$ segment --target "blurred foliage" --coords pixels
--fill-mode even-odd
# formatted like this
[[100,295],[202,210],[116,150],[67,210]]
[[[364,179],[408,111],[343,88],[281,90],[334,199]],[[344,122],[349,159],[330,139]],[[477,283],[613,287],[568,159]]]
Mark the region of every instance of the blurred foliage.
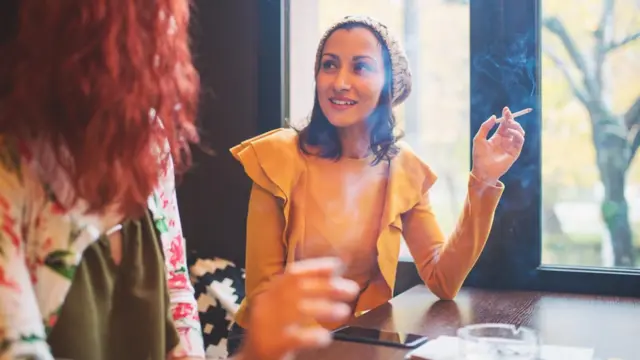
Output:
[[[564,190],[571,189],[560,194],[566,198],[580,198],[584,190],[592,191],[595,185],[600,181],[596,163],[589,116],[585,108],[574,95],[563,74],[547,56],[542,56],[542,118],[543,124],[542,147],[543,179],[547,187],[559,187]],[[605,76],[608,80],[605,97],[617,114],[624,114],[640,95],[640,40],[636,40],[611,53],[605,65]],[[561,1],[547,0],[542,2],[542,17],[555,16],[562,21],[580,50],[587,51],[593,47],[593,33],[597,27],[602,13],[603,0],[565,0]],[[637,0],[617,0],[614,17],[614,38],[622,38],[630,34],[640,31],[640,6]],[[564,47],[556,36],[543,29],[541,42],[555,51],[568,65],[572,64]],[[628,173],[629,182],[640,187],[640,157],[636,157]],[[581,75],[573,66],[569,66],[571,72],[577,79],[581,79]]]

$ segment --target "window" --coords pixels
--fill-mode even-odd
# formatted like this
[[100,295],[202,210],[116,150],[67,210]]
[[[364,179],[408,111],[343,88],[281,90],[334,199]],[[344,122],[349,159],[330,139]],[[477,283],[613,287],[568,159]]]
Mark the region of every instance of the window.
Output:
[[[285,106],[286,116],[295,126],[311,112],[314,94],[314,64],[317,45],[325,30],[334,22],[347,15],[369,15],[381,21],[401,40],[409,57],[413,74],[413,88],[410,99],[394,110],[400,127],[405,132],[405,139],[424,161],[432,167],[439,177],[431,192],[431,199],[443,230],[447,233],[453,230],[466,194],[469,166],[469,72],[460,70],[469,68],[469,5],[463,1],[380,0],[358,1],[328,0],[289,1],[288,62],[289,98]],[[401,249],[401,259],[411,261],[411,256],[404,243]]]
[[541,34],[542,56],[542,210],[543,240],[542,263],[548,265],[619,267],[640,268],[640,156],[635,156],[640,138],[640,6],[640,2],[632,0],[609,1],[597,0],[570,0],[560,1],[544,0],[542,4]]
[[[527,133],[527,142],[520,159],[504,179],[506,189],[497,212],[491,236],[483,254],[467,281],[468,285],[491,288],[530,289],[640,296],[640,273],[624,257],[632,257],[631,246],[619,258],[628,265],[617,263],[606,247],[612,244],[599,211],[602,207],[608,215],[616,212],[617,204],[608,203],[602,206],[603,189],[595,153],[589,112],[584,107],[601,104],[608,112],[598,122],[600,154],[606,157],[603,167],[613,167],[625,159],[625,151],[616,150],[616,146],[637,147],[638,97],[640,93],[639,44],[630,44],[640,30],[637,3],[630,0],[617,1],[611,15],[602,16],[605,6],[615,2],[604,0],[581,0],[561,2],[550,0],[489,0],[471,3],[471,132],[476,132],[482,120],[477,114],[485,107],[507,104],[517,108],[533,106],[534,114],[520,120]],[[626,192],[627,200],[636,199],[629,212],[628,225],[637,227],[638,195],[638,159],[626,169],[624,191],[610,192],[616,196]],[[594,56],[594,34],[604,17],[609,46],[620,41],[629,47],[617,49],[605,58]],[[586,85],[595,74],[592,70],[602,58],[602,79],[606,79],[597,98],[581,100]],[[581,52],[587,72],[580,72],[570,54],[575,49]],[[603,171],[606,180],[622,185],[618,172]],[[562,24],[575,45],[568,48],[558,24]],[[558,238],[559,228],[564,232],[565,238]],[[620,115],[628,114],[626,124]],[[640,233],[635,229],[635,244]],[[549,215],[550,207],[556,215]]]
[[[488,116],[499,113],[505,104],[516,110],[531,106],[535,112],[519,119],[528,136],[521,158],[502,179],[506,186],[486,248],[467,280],[465,285],[488,288],[542,290],[640,296],[640,155],[636,155],[640,141],[640,10],[637,0],[570,0],[563,2],[551,0],[489,0],[479,1],[451,0],[371,0],[366,2],[329,0],[259,2],[271,11],[261,11],[261,59],[259,67],[260,113],[296,121],[309,113],[313,94],[313,58],[320,35],[332,21],[344,15],[357,13],[375,16],[392,28],[406,46],[416,75],[417,92],[396,112],[411,145],[441,176],[433,195],[438,199],[436,210],[445,231],[450,232],[459,212],[467,178],[471,137]],[[273,91],[274,78],[284,78],[282,91]],[[627,215],[621,215],[623,196],[627,204]],[[575,61],[574,48],[578,50],[584,60]],[[564,29],[576,47],[567,45]],[[456,160],[443,161],[452,152]],[[279,109],[272,100],[283,100]],[[619,224],[610,228],[606,222]]]

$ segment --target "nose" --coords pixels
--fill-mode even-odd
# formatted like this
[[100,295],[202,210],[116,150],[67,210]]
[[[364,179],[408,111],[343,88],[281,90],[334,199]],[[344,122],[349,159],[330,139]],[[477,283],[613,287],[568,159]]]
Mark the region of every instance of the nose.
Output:
[[348,91],[351,87],[350,75],[348,70],[344,68],[342,68],[337,74],[334,80],[334,90],[337,92],[341,92]]

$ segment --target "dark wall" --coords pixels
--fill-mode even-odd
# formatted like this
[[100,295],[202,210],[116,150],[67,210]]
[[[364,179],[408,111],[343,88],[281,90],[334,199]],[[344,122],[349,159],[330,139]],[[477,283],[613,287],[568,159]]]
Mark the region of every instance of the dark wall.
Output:
[[244,265],[245,223],[250,182],[239,165],[231,156],[227,149],[258,133],[258,53],[259,47],[258,0],[197,0],[192,17],[194,62],[200,72],[203,91],[199,116],[203,139],[217,154],[212,157],[194,148],[194,168],[184,176],[178,188],[178,197],[182,223],[188,249],[209,256],[221,256]]

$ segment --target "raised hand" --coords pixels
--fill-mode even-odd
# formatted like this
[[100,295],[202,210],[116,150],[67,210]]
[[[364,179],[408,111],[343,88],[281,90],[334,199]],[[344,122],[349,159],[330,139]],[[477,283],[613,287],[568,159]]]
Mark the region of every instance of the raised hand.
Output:
[[496,132],[488,139],[487,138],[490,131],[495,125],[497,120],[495,115],[490,118],[483,123],[474,138],[472,155],[473,159],[473,166],[472,173],[475,177],[484,182],[491,185],[495,185],[500,177],[504,175],[519,157],[523,147],[525,139],[525,133],[521,125],[515,121],[509,108],[505,107],[503,110],[504,121],[501,122]]

